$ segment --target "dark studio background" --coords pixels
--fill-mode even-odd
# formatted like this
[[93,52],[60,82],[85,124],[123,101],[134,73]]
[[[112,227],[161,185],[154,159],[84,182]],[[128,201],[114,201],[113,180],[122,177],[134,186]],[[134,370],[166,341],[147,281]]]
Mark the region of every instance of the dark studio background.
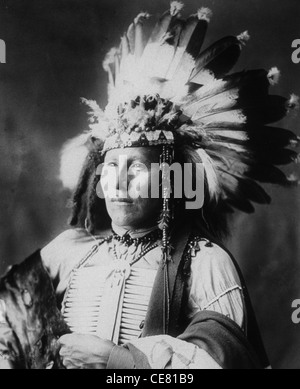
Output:
[[[102,68],[102,59],[110,47],[118,43],[119,37],[140,10],[147,10],[152,14],[160,13],[169,7],[169,0],[0,0],[0,38],[6,41],[7,63],[0,66],[0,274],[10,264],[19,262],[38,248],[44,245],[67,227],[68,210],[65,205],[70,194],[65,192],[57,178],[59,170],[59,152],[63,143],[86,128],[86,114],[79,101],[81,96],[98,100],[103,108],[106,103],[106,75]],[[292,301],[300,298],[300,218],[300,188],[288,189],[269,187],[269,191],[273,198],[272,206],[257,206],[256,214],[248,216],[237,213],[231,238],[228,245],[240,264],[247,282],[270,360],[274,368],[300,368],[300,327],[291,322]],[[186,0],[186,13],[193,13],[201,6],[209,6],[214,12],[205,45],[228,34],[236,35],[248,29],[252,38],[244,49],[236,69],[253,68],[270,68],[277,65],[282,73],[280,83],[272,89],[272,93],[287,96],[291,93],[300,94],[300,65],[291,63],[292,41],[300,37],[300,0],[279,1],[275,0]],[[278,125],[293,129],[300,136],[300,114],[293,114]],[[295,166],[294,171],[300,176],[299,166]]]

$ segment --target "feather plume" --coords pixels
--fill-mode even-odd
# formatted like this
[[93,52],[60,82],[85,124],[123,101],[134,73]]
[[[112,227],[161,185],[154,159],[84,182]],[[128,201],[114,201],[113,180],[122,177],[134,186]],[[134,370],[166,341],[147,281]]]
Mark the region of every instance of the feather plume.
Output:
[[134,54],[135,50],[135,22],[131,23],[128,29],[126,34],[128,41],[129,46],[129,50],[130,54]]
[[197,153],[203,165],[207,182],[209,192],[212,199],[217,198],[219,194],[219,184],[217,174],[215,167],[215,163],[213,161],[204,149],[197,149]]
[[241,142],[235,142],[231,139],[226,138],[224,139],[218,139],[214,138],[216,139],[211,139],[210,142],[208,142],[207,143],[204,141],[205,146],[209,147],[209,143],[211,144],[214,144],[214,146],[220,146],[225,147],[232,150],[236,151],[238,153],[247,153],[248,151],[248,149],[246,145],[241,144]]
[[214,113],[201,116],[201,115],[196,116],[195,114],[192,118],[192,121],[196,123],[197,124],[204,125],[217,126],[221,123],[226,123],[226,125],[230,125],[230,123],[235,124],[245,124],[247,121],[247,117],[241,109],[236,109],[214,114]]
[[150,18],[150,14],[146,12],[142,12],[136,17],[134,21],[135,27],[135,51],[134,53],[136,58],[140,58],[142,56],[145,46],[145,38],[144,34],[143,25],[144,21]]
[[296,137],[294,133],[293,136],[294,134],[294,138],[292,138],[289,140],[289,144],[288,144],[289,146],[294,148],[299,146],[300,141],[300,137],[297,136]]
[[199,74],[204,70],[214,73],[215,78],[220,78],[225,76],[231,69],[236,63],[239,57],[240,53],[240,41],[235,37],[228,36],[218,41],[212,45],[202,52],[196,60],[195,67],[189,79],[189,81],[197,83],[201,83],[201,77],[199,80]]
[[129,54],[130,56],[130,48],[128,39],[127,35],[123,35],[121,38],[121,46],[122,60],[128,56]]
[[89,100],[85,98],[81,98],[81,102],[91,109],[87,112],[90,117],[89,119],[92,123],[93,122],[97,119],[97,120],[104,119],[104,113],[102,109],[99,106],[97,102],[93,100]]
[[285,174],[279,169],[271,164],[259,160],[250,151],[246,154],[242,154],[221,146],[217,148],[215,145],[211,145],[206,151],[214,161],[218,161],[222,164],[225,171],[229,171],[246,178],[250,178],[256,181],[267,183],[271,183],[286,186],[290,184]]
[[193,78],[189,78],[189,82],[191,82],[202,85],[208,85],[214,83],[216,80],[215,74],[211,70],[207,69],[201,69]]
[[173,16],[177,16],[182,9],[184,8],[184,4],[182,2],[178,1],[172,1],[170,5],[170,14]]
[[193,69],[195,65],[195,59],[198,55],[200,51],[206,34],[208,22],[203,19],[199,19],[197,16],[193,15],[187,19],[187,20],[182,26],[182,30],[180,35],[179,42],[175,55],[166,77],[168,79],[174,80],[178,86],[180,82],[182,85],[186,84]]
[[220,175],[222,179],[223,199],[226,199],[229,204],[238,209],[244,212],[249,213],[254,213],[254,208],[250,201],[249,194],[249,188],[251,188],[250,179],[247,185],[245,180],[242,180],[238,177],[225,171],[220,171]]
[[288,182],[292,185],[294,186],[295,184],[296,186],[300,185],[300,181],[298,177],[293,173],[291,174],[287,177]]
[[154,77],[159,78],[165,78],[169,68],[171,66],[177,47],[183,22],[178,17],[178,13],[182,7],[180,9],[180,2],[173,2],[171,5],[170,11],[165,13],[160,19],[154,29],[142,55],[139,67],[139,69],[134,68],[134,76],[138,83],[137,73],[141,74],[142,78],[146,78],[150,79]]
[[229,141],[229,140],[233,141],[237,140],[238,141],[248,141],[249,139],[249,135],[246,131],[236,130],[232,130],[230,128],[226,129],[208,129],[207,134],[215,139],[223,139]]
[[266,193],[264,189],[254,181],[246,177],[240,176],[230,171],[226,171],[222,170],[222,175],[230,176],[232,180],[236,183],[227,189],[231,192],[238,191],[242,192],[242,197],[251,201],[255,202],[259,204],[270,204],[271,200],[270,196]]
[[204,100],[200,101],[196,101],[195,103],[188,106],[182,112],[188,116],[192,117],[196,120],[199,115],[205,116],[207,114],[212,114],[224,111],[233,109],[237,104],[239,96],[239,89],[235,88],[213,96]]
[[243,45],[244,45],[250,40],[250,36],[248,31],[244,31],[244,32],[237,36],[237,40]]
[[112,48],[107,54],[102,64],[104,69],[108,74],[109,81],[108,82],[108,95],[110,96],[113,89],[116,85],[117,70],[115,66],[116,62],[116,59],[118,55],[118,52],[116,48]]
[[213,15],[213,13],[209,8],[203,7],[198,10],[197,15],[199,20],[203,20],[209,23]]
[[279,81],[280,76],[280,72],[277,67],[272,67],[268,73],[268,75],[267,76],[271,85],[276,85]]
[[152,44],[160,41],[162,36],[168,31],[170,24],[172,20],[172,16],[169,11],[166,11],[160,18],[157,23],[152,32],[146,49],[148,48],[148,46]]
[[244,112],[247,118],[247,122],[252,124],[256,123],[260,123],[265,124],[273,123],[280,120],[285,117],[289,108],[288,104],[287,99],[281,96],[274,95],[270,95],[265,97],[261,97],[261,102],[258,98],[256,101],[249,101],[249,103],[244,104]]
[[88,142],[90,138],[90,134],[85,133],[66,142],[61,151],[60,170],[59,177],[64,187],[70,190],[74,190],[76,188],[84,162],[87,156],[89,151],[88,146]]
[[290,98],[287,102],[286,106],[288,110],[300,109],[299,108],[299,96],[298,96],[294,94],[293,93],[290,97]]
[[269,84],[266,77],[267,73],[263,70],[256,70],[254,71],[245,71],[229,75],[221,79],[214,79],[200,88],[190,95],[186,97],[185,101],[183,101],[182,106],[186,108],[193,104],[201,104],[202,101],[229,91],[237,88],[240,92],[241,97],[249,99],[249,96],[253,96],[254,101],[255,100],[262,95],[267,95]]
[[292,157],[293,162],[297,164],[300,163],[300,154],[296,153],[295,154],[293,158]]

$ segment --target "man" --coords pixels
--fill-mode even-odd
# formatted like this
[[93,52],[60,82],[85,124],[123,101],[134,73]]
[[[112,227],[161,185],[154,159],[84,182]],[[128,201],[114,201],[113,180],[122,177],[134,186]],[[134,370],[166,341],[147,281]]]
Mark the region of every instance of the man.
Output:
[[[262,366],[244,335],[247,324],[242,282],[229,255],[217,245],[199,235],[193,233],[191,225],[184,221],[184,214],[180,218],[181,227],[170,225],[180,242],[172,241],[174,258],[180,254],[176,262],[168,264],[169,272],[179,272],[175,276],[183,278],[173,290],[173,301],[168,303],[171,309],[168,315],[170,322],[167,329],[160,316],[164,314],[164,266],[161,253],[162,237],[157,222],[161,209],[161,199],[141,198],[129,198],[127,193],[131,182],[141,174],[141,166],[148,166],[147,176],[151,176],[151,163],[158,163],[162,152],[161,147],[132,147],[112,149],[106,152],[104,162],[111,180],[115,175],[116,198],[106,197],[106,209],[112,221],[112,232],[95,231],[95,236],[81,228],[66,231],[41,251],[41,258],[55,286],[58,302],[64,294],[63,315],[72,332],[60,338],[60,353],[65,368],[186,368],[257,367]],[[119,160],[124,163],[118,167],[118,177],[114,173]],[[144,184],[150,187],[150,179],[143,179]],[[218,349],[223,341],[225,348],[221,353]],[[220,332],[220,338],[215,342],[212,338]],[[183,295],[176,296],[184,286]],[[176,281],[169,276],[169,283]],[[122,179],[128,172],[128,180]],[[6,334],[6,345],[10,337]],[[14,342],[11,334],[10,344]]]
[[[145,25],[149,17],[147,13],[139,14],[122,39],[120,48],[110,51],[103,64],[109,75],[109,103],[104,113],[94,102],[87,102],[91,109],[92,131],[73,140],[65,147],[62,160],[62,180],[70,187],[70,173],[67,168],[84,155],[83,169],[76,182],[71,223],[75,228],[65,232],[29,260],[29,273],[42,263],[54,287],[58,305],[71,332],[61,324],[58,314],[52,310],[57,322],[46,331],[44,340],[47,356],[40,365],[49,366],[56,361],[58,348],[62,364],[67,368],[200,368],[265,368],[268,363],[242,277],[232,258],[216,239],[227,234],[227,215],[234,207],[246,212],[253,212],[252,202],[269,203],[270,198],[256,181],[292,185],[294,180],[287,177],[273,165],[292,162],[298,155],[285,147],[298,141],[292,132],[265,126],[284,116],[297,102],[293,95],[290,100],[268,94],[269,85],[277,80],[277,69],[252,71],[226,75],[235,63],[248,34],[224,38],[201,53],[201,48],[211,13],[204,8],[184,21],[180,15],[182,4],[174,1],[152,30],[148,40],[144,39]],[[4,357],[1,363],[13,365],[21,349],[27,366],[40,366],[32,362],[43,357],[46,352],[36,353],[29,362],[19,334],[12,312],[17,309],[27,314],[38,302],[28,288],[17,282],[18,288],[11,288],[15,275],[26,272],[22,266],[4,278],[0,287],[1,313],[0,351]],[[203,203],[196,208],[197,192],[180,191],[187,181],[196,189],[200,174],[203,190]],[[43,334],[45,311],[29,318]],[[174,164],[181,168],[182,178],[168,176],[168,168]],[[275,133],[267,153],[262,145]],[[37,342],[35,337],[26,349],[35,350]],[[20,293],[20,299],[9,297],[13,293]],[[59,343],[51,344],[54,337],[59,337]]]

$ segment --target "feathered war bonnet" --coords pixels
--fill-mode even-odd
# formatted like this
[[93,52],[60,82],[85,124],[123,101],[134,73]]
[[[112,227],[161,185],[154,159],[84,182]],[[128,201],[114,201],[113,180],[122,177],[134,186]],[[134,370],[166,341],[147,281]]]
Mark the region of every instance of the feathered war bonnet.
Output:
[[[111,149],[123,147],[163,145],[162,162],[172,162],[172,150],[177,144],[185,148],[186,162],[203,163],[209,200],[224,205],[223,209],[231,212],[233,207],[246,212],[254,212],[252,202],[269,204],[270,198],[259,183],[270,183],[288,186],[299,183],[294,176],[288,177],[276,166],[298,161],[298,154],[288,147],[298,145],[299,138],[290,131],[269,125],[279,120],[298,105],[298,98],[293,94],[289,99],[269,94],[269,87],[278,81],[279,73],[278,68],[272,68],[269,72],[264,70],[251,70],[228,74],[238,60],[242,48],[249,38],[248,31],[236,36],[226,36],[202,51],[202,46],[212,13],[208,8],[202,8],[195,14],[183,19],[180,14],[183,4],[175,0],[147,36],[149,13],[142,13],[137,16],[121,39],[120,46],[109,51],[103,63],[109,79],[108,87],[109,103],[103,112],[94,101],[83,100],[90,108],[91,130],[67,143],[62,154],[61,175],[64,185],[72,189],[76,186],[80,168],[89,152],[88,140],[92,138],[102,154]],[[164,231],[164,246],[167,251],[167,229],[170,212],[167,198],[165,198],[161,226]]]

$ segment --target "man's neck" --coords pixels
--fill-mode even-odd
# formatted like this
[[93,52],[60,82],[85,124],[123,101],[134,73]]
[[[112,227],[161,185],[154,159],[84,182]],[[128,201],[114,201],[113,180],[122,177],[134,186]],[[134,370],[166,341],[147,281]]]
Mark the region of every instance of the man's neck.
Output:
[[124,236],[127,232],[133,239],[136,238],[140,238],[148,234],[158,228],[157,225],[151,227],[141,228],[137,228],[126,226],[118,226],[114,223],[112,222],[112,230],[120,236]]

